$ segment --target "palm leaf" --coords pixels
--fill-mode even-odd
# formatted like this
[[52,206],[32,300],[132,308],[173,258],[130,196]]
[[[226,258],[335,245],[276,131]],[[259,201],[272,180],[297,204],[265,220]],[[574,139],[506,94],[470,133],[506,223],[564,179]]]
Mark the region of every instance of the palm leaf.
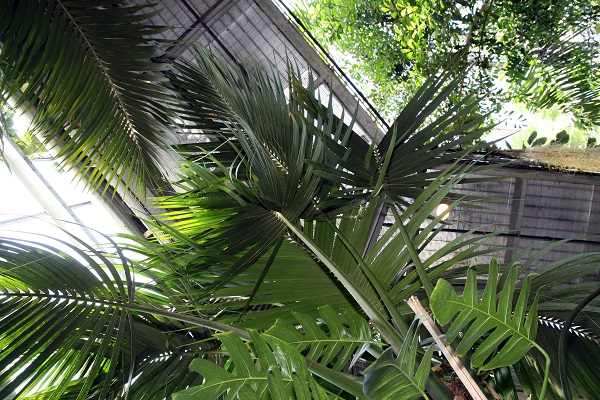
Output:
[[173,140],[168,124],[169,116],[168,105],[175,100],[163,83],[165,79],[161,72],[168,68],[167,64],[151,61],[162,54],[158,48],[148,44],[148,40],[162,31],[161,27],[151,26],[145,22],[157,12],[145,6],[120,4],[117,8],[114,1],[66,1],[62,0],[28,1],[6,0],[0,7],[0,92],[3,98],[16,98],[18,106],[35,109],[37,128],[50,144],[60,143],[59,154],[66,165],[75,168],[80,177],[87,173],[87,184],[95,188],[101,186],[103,180],[129,183],[135,180],[137,189],[144,191],[147,181],[160,179],[159,167],[165,156],[163,151]]
[[211,303],[201,306],[206,313],[219,312],[218,321],[222,323],[237,323],[243,326],[258,329],[267,329],[277,320],[281,319],[290,322],[296,322],[293,313],[307,314],[314,318],[320,317],[317,311],[322,306],[328,305],[339,311],[339,310],[357,307],[345,292],[344,288],[332,278],[306,250],[286,239],[279,249],[272,265],[255,295],[250,301],[250,310],[242,314],[242,310],[247,303],[267,263],[267,255],[263,256],[252,266],[232,279],[229,284],[211,293]]
[[328,399],[326,392],[319,385],[309,372],[305,360],[294,347],[284,341],[268,335],[262,335],[255,331],[251,331],[252,349],[248,348],[239,337],[232,333],[216,334],[229,355],[228,363],[231,368],[225,369],[206,359],[197,359],[192,362],[191,369],[205,377],[203,384],[189,388],[174,395],[174,400],[195,399],[218,399],[223,397],[227,399],[252,399],[267,398],[284,400],[291,399]]
[[[598,287],[598,267],[600,260],[600,252],[590,252],[571,255],[549,263],[536,270],[532,275],[532,290],[540,290],[540,299],[538,308],[541,315],[563,321],[567,320],[571,311],[587,296]],[[596,322],[600,316],[600,299],[596,299],[586,307],[586,312],[580,314],[575,318],[574,324],[587,330],[596,337],[600,337],[600,328]]]
[[280,319],[264,333],[279,338],[292,345],[309,359],[314,360],[336,371],[340,371],[353,359],[357,359],[366,348],[371,345],[377,345],[372,336],[369,324],[363,317],[353,311],[345,309],[340,315],[330,306],[319,307],[319,314],[322,320],[319,324],[315,322],[314,318],[308,315],[300,313],[293,313],[299,325],[298,327],[288,321]]
[[425,387],[430,370],[434,346],[430,346],[419,363],[417,363],[417,352],[420,347],[418,340],[418,324],[413,324],[396,358],[392,348],[388,349],[370,366],[365,371],[365,378],[363,390],[368,399],[374,399],[395,398],[408,400],[423,397],[427,398]]
[[[346,189],[343,193],[344,198],[364,199],[369,190],[377,191],[382,185],[382,193],[399,204],[408,205],[406,198],[415,199],[439,174],[440,166],[452,163],[479,148],[464,145],[481,137],[489,128],[471,129],[481,124],[487,116],[480,116],[468,124],[455,126],[459,119],[474,110],[478,103],[466,98],[434,120],[430,121],[433,112],[446,101],[455,88],[460,84],[462,78],[451,79],[450,74],[441,74],[427,80],[406,106],[379,144],[370,146],[355,133],[326,137],[328,163],[313,163],[319,174],[336,183],[345,185]],[[336,132],[347,132],[347,126],[327,107],[323,106],[311,87],[303,88],[298,81],[293,79],[292,84],[294,99],[308,112],[307,125],[312,126],[314,121],[323,126],[333,127]],[[334,197],[342,193],[332,193]]]
[[[131,264],[116,246],[116,261],[80,242],[81,248],[59,241],[47,244],[24,240],[0,238],[0,345],[3,350],[0,356],[0,398],[24,397],[67,398],[72,397],[121,398],[129,393],[135,398],[142,398],[149,393],[168,394],[198,382],[199,376],[193,373],[181,374],[181,368],[187,369],[193,356],[214,350],[214,344],[205,343],[208,336],[205,328],[236,331],[241,335],[245,332],[194,317],[189,314],[179,314],[168,311],[178,299],[168,299],[158,287],[146,288],[135,286]],[[132,383],[132,371],[137,371],[136,380]]]
[[[83,252],[77,251],[72,245],[63,244],[70,251],[74,251],[87,262],[89,269],[83,269],[78,261],[62,250],[50,246],[38,245],[25,241],[2,239],[0,243],[0,285],[1,294],[0,345],[3,349],[0,364],[0,397],[11,397],[15,394],[24,394],[43,382],[48,386],[56,386],[55,396],[59,397],[72,379],[83,377],[80,395],[85,396],[92,388],[95,376],[102,372],[109,378],[114,374],[125,338],[132,334],[129,325],[129,312],[110,306],[112,302],[127,303],[133,300],[127,282],[120,278],[118,268],[102,256],[100,264]],[[99,391],[107,394],[109,380]],[[96,276],[111,284],[104,287]],[[131,278],[129,271],[125,268],[125,277]]]

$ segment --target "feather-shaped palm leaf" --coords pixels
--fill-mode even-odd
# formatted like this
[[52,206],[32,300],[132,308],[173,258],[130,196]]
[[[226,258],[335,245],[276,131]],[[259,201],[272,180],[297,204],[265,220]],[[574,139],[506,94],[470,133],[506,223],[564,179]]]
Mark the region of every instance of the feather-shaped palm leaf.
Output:
[[103,179],[121,181],[127,185],[135,180],[139,189],[144,189],[148,178],[158,179],[160,162],[165,156],[159,149],[173,143],[168,122],[170,104],[174,103],[174,97],[162,82],[166,79],[160,72],[169,68],[169,64],[152,61],[163,53],[156,46],[148,44],[148,40],[157,36],[164,28],[147,24],[156,11],[145,5],[123,4],[110,0],[80,1],[49,0],[31,1],[6,0],[0,3],[0,92],[3,98],[13,99],[21,106],[35,109],[37,129],[49,140],[61,142],[60,155],[68,166],[75,167],[80,175],[88,174],[87,184],[93,187],[101,186]]
[[262,335],[255,331],[251,331],[251,349],[236,335],[229,332],[216,335],[221,341],[229,356],[230,368],[223,368],[206,359],[197,359],[192,362],[191,369],[201,374],[204,378],[203,384],[189,388],[174,395],[174,400],[198,399],[254,399],[265,398],[286,400],[291,399],[328,399],[327,393],[316,381],[310,373],[305,360],[294,347],[282,340],[269,335]]
[[[0,239],[0,347],[2,351],[0,358],[0,398],[11,398],[16,394],[21,396],[42,383],[47,387],[53,387],[55,398],[59,398],[73,380],[81,381],[80,396],[85,396],[92,388],[96,375],[106,372],[108,380],[99,389],[103,397],[107,393],[111,377],[114,373],[124,344],[131,335],[129,313],[113,305],[132,302],[132,293],[128,284],[132,280],[128,267],[120,270],[128,279],[121,279],[117,266],[106,258],[94,259],[69,244],[57,247],[20,240]],[[87,269],[75,257],[83,259]]]
[[[211,350],[210,343],[205,343],[206,333],[189,313],[179,314],[166,311],[173,306],[169,298],[162,294],[159,288],[153,287],[151,296],[146,296],[147,291],[134,282],[133,268],[118,247],[112,248],[119,257],[109,257],[78,240],[78,246],[44,237],[46,243],[0,237],[0,356],[0,398],[47,398],[51,399],[82,398],[122,398],[127,391],[134,398],[153,398],[154,392],[163,396],[197,383],[200,377],[196,374],[180,373],[186,370],[193,356]],[[179,322],[189,320],[192,326]]]
[[301,313],[293,313],[300,325],[299,329],[287,320],[280,319],[265,333],[279,338],[294,346],[311,360],[316,361],[337,371],[341,371],[347,363],[361,354],[367,346],[376,344],[372,337],[371,329],[367,321],[356,312],[345,309],[340,316],[333,308],[327,305],[319,308],[318,312],[324,323],[319,325],[311,316]]

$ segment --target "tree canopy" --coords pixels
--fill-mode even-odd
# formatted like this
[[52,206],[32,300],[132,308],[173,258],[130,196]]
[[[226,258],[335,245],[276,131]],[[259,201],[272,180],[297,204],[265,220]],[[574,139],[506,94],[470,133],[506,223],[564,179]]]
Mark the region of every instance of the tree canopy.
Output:
[[450,56],[458,54],[463,60],[460,68],[469,70],[463,89],[476,92],[486,99],[488,107],[512,100],[523,102],[531,108],[536,109],[558,104],[563,110],[572,112],[580,124],[599,124],[600,120],[595,114],[599,104],[597,58],[598,41],[597,26],[600,22],[600,4],[594,0],[551,0],[533,1],[489,0],[483,1],[463,0],[301,0],[297,10],[310,32],[332,52],[350,56],[343,63],[376,105],[387,116],[392,116],[424,79],[442,68]]

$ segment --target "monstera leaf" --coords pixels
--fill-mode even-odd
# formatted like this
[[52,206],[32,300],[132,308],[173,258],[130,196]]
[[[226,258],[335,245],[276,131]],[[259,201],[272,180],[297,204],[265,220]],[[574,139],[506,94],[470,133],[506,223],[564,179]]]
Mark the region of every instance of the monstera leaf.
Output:
[[[516,305],[513,310],[513,294],[515,293],[518,274],[518,268],[514,265],[507,275],[502,291],[498,291],[499,276],[497,263],[494,259],[490,265],[488,280],[480,302],[477,286],[477,275],[475,270],[468,271],[467,279],[462,297],[458,296],[451,284],[444,280],[439,280],[431,296],[430,306],[437,320],[443,326],[453,321],[446,333],[447,342],[455,345],[455,351],[461,357],[473,350],[470,360],[473,367],[482,370],[491,370],[512,365],[517,362],[534,346],[541,351],[549,361],[548,356],[535,341],[538,320],[537,311],[538,297],[537,294],[528,313],[526,309],[530,292],[531,283],[529,276],[523,283]],[[549,365],[548,360],[544,385],[546,384]]]
[[177,393],[173,396],[174,400],[199,399],[254,399],[265,398],[286,400],[293,399],[329,399],[328,395],[312,376],[309,371],[305,360],[295,348],[282,340],[268,335],[262,335],[255,331],[251,331],[251,348],[247,347],[241,339],[235,334],[230,332],[216,335],[229,355],[228,368],[223,368],[206,359],[197,359],[192,362],[190,369],[201,374],[205,378],[202,385],[192,387]]
[[425,392],[425,386],[431,366],[432,356],[435,346],[430,346],[423,357],[421,362],[417,366],[417,351],[420,347],[418,341],[418,325],[413,323],[398,354],[394,359],[393,348],[388,349],[370,366],[365,371],[365,378],[363,390],[368,399],[400,399],[407,400],[416,399],[421,397],[428,398]]
[[339,372],[351,359],[358,357],[367,346],[377,343],[372,339],[371,329],[367,321],[357,313],[349,310],[344,310],[341,315],[336,312],[329,306],[323,306],[318,311],[324,323],[318,325],[312,316],[300,313],[294,313],[296,319],[301,326],[298,328],[288,321],[280,319],[265,333],[279,338],[294,346],[308,358],[318,362]]

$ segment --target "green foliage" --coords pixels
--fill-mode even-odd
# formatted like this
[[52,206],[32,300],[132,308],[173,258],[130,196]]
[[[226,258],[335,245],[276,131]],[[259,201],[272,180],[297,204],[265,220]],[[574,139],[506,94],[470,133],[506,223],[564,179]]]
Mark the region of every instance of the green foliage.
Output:
[[[497,104],[514,99],[521,100],[533,108],[541,108],[558,103],[584,123],[593,122],[597,114],[591,111],[598,108],[597,77],[593,58],[598,39],[591,34],[600,20],[600,6],[584,0],[521,2],[506,0],[495,1],[403,0],[376,1],[372,0],[302,0],[296,11],[312,34],[329,48],[332,54],[347,54],[349,58],[340,61],[378,107],[391,118],[427,76],[444,68],[450,54],[462,54],[464,62],[458,69],[463,70],[467,64],[469,71],[463,89],[480,94],[488,103]],[[496,80],[503,76],[510,84],[508,89],[498,90]]]
[[151,61],[162,54],[158,47],[147,43],[148,39],[159,34],[162,28],[148,24],[148,19],[157,12],[145,6],[120,4],[117,8],[114,1],[20,1],[6,0],[0,5],[0,41],[2,48],[0,55],[0,93],[3,99],[14,99],[17,106],[35,109],[34,127],[51,144],[60,143],[58,150],[65,164],[75,169],[78,175],[88,174],[87,185],[97,189],[105,180],[119,182],[134,182],[139,192],[144,192],[147,183],[160,180],[160,148],[166,148],[173,136],[168,125],[169,113],[167,105],[174,102],[171,92],[163,83],[165,79],[160,73],[168,68],[167,64]]
[[[448,285],[467,281],[471,298],[477,297],[474,272],[452,267],[488,253],[479,246],[494,235],[461,234],[427,258],[419,253],[442,229],[443,221],[432,212],[442,200],[457,199],[452,190],[473,168],[456,163],[485,131],[482,113],[474,98],[460,99],[461,80],[450,73],[432,74],[416,92],[389,131],[376,143],[368,143],[334,115],[332,102],[320,102],[312,83],[305,89],[294,75],[286,88],[269,69],[249,70],[225,63],[205,49],[197,48],[193,62],[177,62],[164,83],[163,64],[149,61],[161,53],[143,40],[161,30],[143,24],[153,14],[138,6],[116,6],[102,1],[48,2],[9,2],[0,8],[2,90],[9,96],[24,88],[23,106],[39,100],[39,124],[50,137],[66,139],[66,163],[85,169],[94,164],[90,185],[119,175],[128,185],[135,173],[138,187],[159,176],[153,168],[173,104],[171,90],[177,90],[181,134],[203,132],[210,141],[181,145],[176,149],[188,159],[181,167],[175,193],[155,199],[161,214],[152,216],[153,238],[138,240],[137,250],[147,258],[135,265],[116,246],[113,258],[88,246],[55,246],[14,239],[0,239],[0,396],[67,398],[160,398],[169,396],[203,398],[411,398],[423,395],[426,382],[431,397],[447,398],[447,389],[432,390],[437,382],[429,373],[435,347],[422,348],[416,329],[405,323],[413,317],[403,303],[411,294],[428,295],[435,281],[454,299],[456,308],[468,306]],[[508,290],[500,293],[501,308],[495,309],[496,283],[489,282],[482,305],[474,301],[471,327],[480,326],[490,335],[479,344],[470,330],[457,348],[465,356],[472,349],[474,366],[493,367],[515,361],[497,341],[515,342],[521,350],[531,347],[536,324],[535,299],[526,319],[524,303],[529,299],[529,284],[515,285],[515,271],[503,286],[521,292],[515,308]],[[551,263],[529,282],[540,294],[539,308],[552,317],[564,319],[588,287],[580,284],[560,293],[562,283],[589,274],[597,265],[598,255],[579,255],[561,263]],[[413,47],[429,29],[414,18],[422,11],[413,4],[387,2],[385,12],[413,24],[402,46]],[[340,372],[367,351],[373,362],[364,380]],[[540,369],[519,364],[536,384]],[[93,20],[97,30],[76,29]],[[575,322],[597,333],[581,316]],[[592,393],[594,387],[578,380],[577,385]],[[108,63],[115,63],[114,71],[101,72]],[[98,97],[77,89],[88,86]],[[430,6],[432,25],[437,11]],[[490,276],[498,276],[492,264]]]
[[543,137],[537,138],[537,131],[533,131],[527,140],[527,144],[531,147],[541,146],[545,144],[547,142],[547,138]]
[[216,335],[229,355],[228,368],[223,368],[206,359],[197,359],[192,362],[191,369],[201,374],[205,378],[203,384],[189,388],[173,395],[173,400],[198,399],[220,399],[223,394],[225,399],[253,399],[266,398],[283,400],[292,399],[302,400],[309,399],[316,399],[321,400],[330,398],[318,384],[309,372],[304,359],[293,347],[284,341],[268,335],[262,335],[255,331],[250,331],[251,339],[250,348],[245,345],[240,338],[231,332]]
[[362,316],[353,311],[345,309],[341,314],[336,313],[331,306],[327,305],[319,308],[319,315],[322,320],[322,324],[317,324],[312,316],[295,312],[294,317],[298,322],[298,327],[287,321],[280,319],[266,331],[266,334],[279,338],[292,345],[309,359],[316,361],[337,371],[341,371],[352,359],[357,359],[366,348],[366,347],[381,344],[374,340],[369,324]]
[[396,358],[392,348],[387,350],[365,371],[364,394],[370,399],[394,398],[410,400],[423,397],[427,398],[425,391],[425,385],[430,369],[434,346],[429,346],[420,363],[417,363],[417,352],[419,348],[418,337],[418,324],[413,324]]
[[547,360],[541,394],[542,399],[547,386],[550,360],[547,354],[535,341],[538,323],[537,305],[538,301],[537,295],[527,311],[531,282],[531,278],[527,277],[519,291],[519,296],[513,308],[513,296],[515,292],[519,270],[514,265],[504,279],[504,285],[501,291],[498,290],[498,266],[495,259],[490,265],[487,283],[480,301],[477,286],[477,274],[475,270],[469,270],[462,297],[458,296],[451,284],[444,280],[439,280],[431,297],[431,308],[438,322],[443,326],[452,322],[446,332],[447,343],[457,343],[455,350],[460,357],[472,352],[469,358],[472,367],[485,371],[513,365],[525,356],[530,349],[534,346],[543,353]]
[[460,337],[456,351],[459,356],[465,356],[483,336],[483,342],[478,344],[470,359],[472,366],[485,371],[512,365],[525,355],[530,348],[534,346],[537,327],[537,297],[528,311],[527,308],[531,278],[526,279],[519,293],[519,297],[513,310],[513,296],[517,282],[518,268],[512,267],[505,281],[503,289],[498,292],[498,267],[496,262],[491,262],[486,286],[480,301],[477,286],[477,274],[475,270],[469,270],[462,297],[458,297],[451,284],[444,280],[439,280],[431,297],[431,307],[437,320],[443,326],[454,320],[446,333],[447,342],[452,343]]
[[[598,336],[582,328],[569,329],[567,337],[568,354],[567,363],[567,375],[569,385],[576,394],[582,398],[591,400],[597,398],[600,394],[600,373],[595,366],[595,361],[600,354]],[[561,388],[559,368],[559,337],[562,331],[553,324],[562,324],[562,321],[548,319],[541,322],[539,326],[537,342],[548,354],[551,361],[551,367],[548,388],[545,398],[551,400],[565,400],[565,394]],[[532,398],[540,399],[540,391],[543,382],[540,374],[531,373],[535,370],[542,370],[546,361],[545,357],[535,350],[531,351],[513,367],[519,381],[527,392],[532,393]]]

